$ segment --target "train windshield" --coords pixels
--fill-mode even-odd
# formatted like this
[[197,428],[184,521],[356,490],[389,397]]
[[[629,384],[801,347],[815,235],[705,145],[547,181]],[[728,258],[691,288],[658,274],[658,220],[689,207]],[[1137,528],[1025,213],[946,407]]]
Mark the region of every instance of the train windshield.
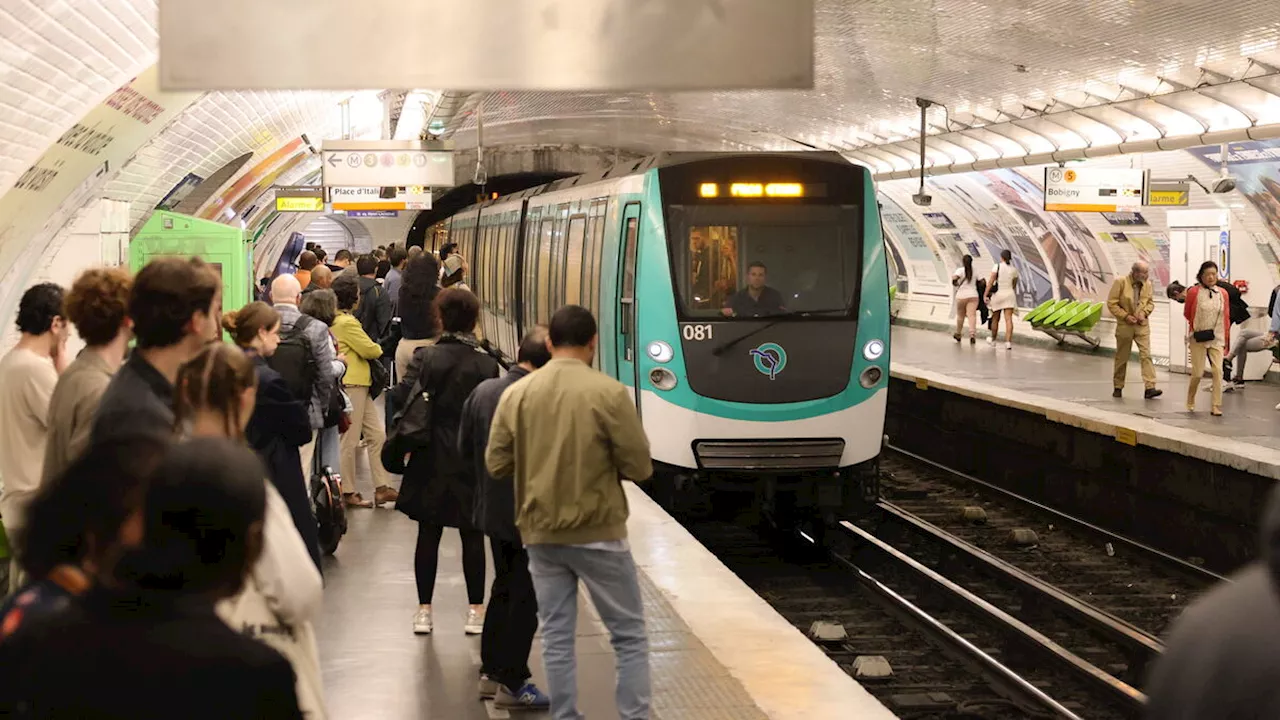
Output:
[[860,213],[859,206],[825,205],[795,205],[780,207],[713,205],[681,206],[669,206],[668,225],[681,313],[688,318],[748,319],[762,317],[845,318],[856,310],[862,252]]

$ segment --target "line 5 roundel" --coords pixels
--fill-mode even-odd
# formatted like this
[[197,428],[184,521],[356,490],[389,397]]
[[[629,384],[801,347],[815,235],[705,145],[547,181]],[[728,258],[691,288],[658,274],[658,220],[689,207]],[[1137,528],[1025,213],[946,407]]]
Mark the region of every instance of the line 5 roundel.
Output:
[[749,352],[753,359],[755,367],[760,373],[768,376],[772,380],[785,369],[787,362],[787,355],[784,349],[775,343],[769,343],[763,344]]

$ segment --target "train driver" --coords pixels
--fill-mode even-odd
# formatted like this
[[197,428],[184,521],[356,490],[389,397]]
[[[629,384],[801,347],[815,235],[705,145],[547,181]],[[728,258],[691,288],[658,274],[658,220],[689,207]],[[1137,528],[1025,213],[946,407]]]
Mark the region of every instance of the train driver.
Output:
[[776,290],[766,285],[767,269],[763,262],[755,261],[748,265],[747,286],[730,296],[726,301],[721,313],[726,317],[757,317],[781,314],[786,312],[781,294]]

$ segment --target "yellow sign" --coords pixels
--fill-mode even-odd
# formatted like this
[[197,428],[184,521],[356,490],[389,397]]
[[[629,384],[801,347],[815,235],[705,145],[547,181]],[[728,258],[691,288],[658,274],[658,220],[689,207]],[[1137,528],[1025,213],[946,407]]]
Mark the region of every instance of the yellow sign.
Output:
[[1147,206],[1185,206],[1189,205],[1189,191],[1150,190],[1148,196]]
[[1136,433],[1133,429],[1116,427],[1115,430],[1115,441],[1132,446],[1136,446],[1137,442],[1137,437]]
[[323,198],[317,197],[276,197],[276,208],[278,212],[323,212],[325,204]]

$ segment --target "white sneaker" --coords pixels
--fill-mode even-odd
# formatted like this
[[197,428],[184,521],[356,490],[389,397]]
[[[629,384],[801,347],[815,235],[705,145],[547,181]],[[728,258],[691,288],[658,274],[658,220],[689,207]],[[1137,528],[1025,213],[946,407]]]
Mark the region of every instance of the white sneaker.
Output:
[[1011,342],[1006,342],[1006,349],[1008,350],[1012,350],[1013,346]]
[[1280,404],[1277,404],[1275,407],[1276,410],[1280,411]]
[[413,632],[420,635],[431,634],[433,629],[431,610],[427,608],[419,608],[414,617],[413,622]]
[[464,630],[467,635],[475,635],[482,634],[484,623],[484,611],[471,608],[468,611],[467,619]]
[[990,345],[994,346],[996,342],[995,337],[993,336],[989,336],[987,340]]

